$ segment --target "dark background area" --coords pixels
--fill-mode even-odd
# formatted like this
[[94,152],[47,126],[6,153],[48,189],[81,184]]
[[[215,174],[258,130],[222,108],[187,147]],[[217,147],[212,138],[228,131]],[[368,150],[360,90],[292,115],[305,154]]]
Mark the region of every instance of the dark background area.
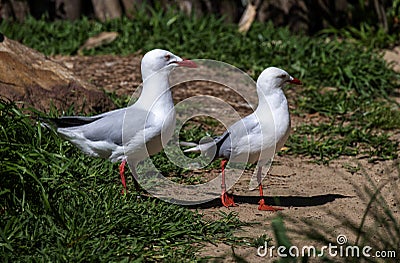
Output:
[[314,34],[325,28],[342,28],[348,26],[358,28],[364,23],[379,28],[383,28],[387,33],[399,32],[399,17],[400,1],[376,0],[293,0],[222,0],[218,1],[204,0],[165,0],[157,1],[135,0],[27,0],[0,0],[0,19],[23,21],[29,15],[39,19],[45,16],[49,21],[60,20],[74,20],[85,16],[103,21],[124,16],[134,19],[136,10],[140,8],[167,9],[172,8],[177,9],[189,15],[202,16],[211,14],[223,18],[226,22],[237,23],[246,16],[246,9],[255,10],[252,19],[262,22],[272,21],[275,26],[288,26],[291,31],[310,34]]

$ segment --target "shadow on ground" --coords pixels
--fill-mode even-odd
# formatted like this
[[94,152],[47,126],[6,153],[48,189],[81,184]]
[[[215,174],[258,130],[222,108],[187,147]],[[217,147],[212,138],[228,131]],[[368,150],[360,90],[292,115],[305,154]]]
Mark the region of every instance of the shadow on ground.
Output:
[[[318,195],[309,197],[297,196],[286,196],[268,197],[264,197],[266,204],[274,206],[287,207],[304,207],[319,206],[335,201],[336,199],[349,198],[353,198],[353,196],[349,196],[338,194],[326,194],[324,195]],[[261,197],[255,196],[243,196],[233,195],[235,202],[239,204],[242,203],[253,204],[257,205]],[[190,208],[200,208],[204,209],[214,207],[219,207],[223,206],[220,197],[212,200],[205,203],[194,205],[190,205],[186,207]]]

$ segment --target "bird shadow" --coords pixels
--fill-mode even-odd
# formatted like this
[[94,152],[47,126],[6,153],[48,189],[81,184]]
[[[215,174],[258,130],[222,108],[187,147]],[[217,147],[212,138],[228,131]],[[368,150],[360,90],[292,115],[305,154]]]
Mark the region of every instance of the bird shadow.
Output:
[[[349,196],[338,194],[326,194],[322,195],[317,195],[308,197],[300,196],[284,196],[268,197],[264,197],[265,203],[269,205],[275,206],[286,207],[306,207],[319,206],[335,201],[336,199],[349,198],[353,198],[353,196]],[[251,196],[233,195],[235,202],[239,204],[242,203],[250,204],[254,204],[258,205],[260,198],[259,196]],[[219,207],[223,206],[220,198],[216,198],[207,202],[199,204],[191,205],[186,206],[189,208],[199,208],[203,209],[215,207]]]

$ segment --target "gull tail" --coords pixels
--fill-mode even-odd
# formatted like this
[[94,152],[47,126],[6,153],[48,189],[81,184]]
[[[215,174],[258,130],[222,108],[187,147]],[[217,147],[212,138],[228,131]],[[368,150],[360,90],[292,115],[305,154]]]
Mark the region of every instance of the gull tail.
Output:
[[184,152],[201,152],[201,153],[206,155],[207,156],[214,156],[214,158],[219,157],[214,155],[219,152],[223,143],[229,136],[229,132],[225,132],[222,136],[219,136],[214,138],[209,141],[202,143],[197,144],[192,142],[180,142],[181,147],[182,146],[193,147],[188,149],[184,150]]
[[54,128],[51,122],[51,121],[48,120],[44,118],[40,117],[38,119],[41,127],[45,128],[50,129]]
[[185,150],[183,151],[185,152],[201,152],[200,145],[201,144],[197,144],[192,142],[179,142],[179,145],[182,146],[189,147],[193,147]]
[[42,126],[49,128],[55,127],[56,128],[66,128],[80,126],[91,123],[103,117],[101,116],[88,117],[80,116],[63,116],[65,117],[55,118],[40,118],[38,119],[42,122]]
[[103,118],[100,116],[89,117],[79,116],[63,116],[65,117],[55,118],[48,118],[44,119],[44,118],[39,119],[43,122],[48,125],[51,124],[57,127],[58,128],[67,128],[71,127],[80,126],[91,123],[97,120]]
[[194,147],[199,145],[197,143],[189,142],[179,142],[179,145],[181,146],[190,147]]

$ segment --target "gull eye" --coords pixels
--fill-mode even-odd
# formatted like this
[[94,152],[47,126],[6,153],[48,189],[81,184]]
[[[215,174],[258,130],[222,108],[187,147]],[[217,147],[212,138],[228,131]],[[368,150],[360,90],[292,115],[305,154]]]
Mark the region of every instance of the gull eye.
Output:
[[171,59],[171,55],[168,54],[164,56],[165,60],[168,61]]
[[281,74],[283,75],[280,75],[277,77],[283,79],[287,76],[285,74]]

